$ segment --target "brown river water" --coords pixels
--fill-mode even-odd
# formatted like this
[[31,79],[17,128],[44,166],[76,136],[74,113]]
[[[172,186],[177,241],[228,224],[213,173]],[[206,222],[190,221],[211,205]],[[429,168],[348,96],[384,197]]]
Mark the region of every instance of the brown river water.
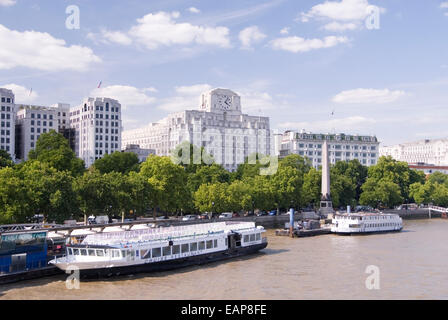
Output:
[[[430,299],[448,299],[448,219],[404,221],[404,231],[396,233],[354,236],[325,235],[307,238],[292,238],[275,236],[274,230],[267,230],[268,247],[259,253],[246,257],[171,271],[118,277],[102,281],[81,281],[79,289],[67,289],[65,281],[67,275],[61,275],[0,286],[0,300],[13,299],[225,299]],[[367,289],[366,280],[370,274],[365,271],[370,264],[379,268],[379,289]]]

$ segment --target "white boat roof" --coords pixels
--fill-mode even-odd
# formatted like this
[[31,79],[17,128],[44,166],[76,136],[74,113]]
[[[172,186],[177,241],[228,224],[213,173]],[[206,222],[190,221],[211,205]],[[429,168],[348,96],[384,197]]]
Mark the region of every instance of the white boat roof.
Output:
[[220,233],[228,233],[232,231],[242,231],[256,228],[254,222],[219,222],[215,223],[205,223],[189,225],[165,227],[161,228],[150,228],[146,229],[116,232],[101,233],[88,235],[82,242],[82,244],[93,245],[120,245],[132,243],[136,243],[162,241],[172,240],[181,238],[204,237]]
[[336,216],[351,216],[356,217],[356,216],[360,217],[367,216],[398,216],[400,215],[391,213],[373,212],[362,212],[350,213],[344,212],[346,213],[336,213]]

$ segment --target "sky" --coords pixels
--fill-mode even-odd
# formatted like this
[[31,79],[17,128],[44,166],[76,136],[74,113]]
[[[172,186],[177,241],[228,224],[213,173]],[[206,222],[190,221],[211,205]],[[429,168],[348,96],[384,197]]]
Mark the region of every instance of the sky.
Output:
[[326,133],[338,133],[376,135],[383,146],[429,138],[448,137],[448,54],[448,2],[432,0],[225,0],[193,0],[109,1],[0,0],[0,86],[14,90],[17,103],[48,105],[61,102],[77,105],[87,96],[105,96],[118,99],[122,105],[123,130],[138,128],[159,120],[172,112],[198,108],[200,93],[215,88],[228,88],[240,94],[243,112],[252,115],[269,116],[272,129],[282,132],[289,129]]

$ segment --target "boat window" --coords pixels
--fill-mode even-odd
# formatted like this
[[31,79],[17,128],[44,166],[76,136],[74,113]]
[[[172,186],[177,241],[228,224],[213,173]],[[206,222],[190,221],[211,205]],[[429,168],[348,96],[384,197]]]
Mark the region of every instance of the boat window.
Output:
[[261,240],[261,234],[260,233],[256,233],[256,240],[258,240],[256,241]]
[[205,248],[205,242],[204,241],[200,241],[198,246],[199,250],[204,250]]
[[192,243],[190,245],[190,251],[197,251],[197,249],[198,247],[196,242]]
[[126,250],[121,250],[122,254],[122,257],[125,258],[126,256]]
[[249,235],[244,235],[244,242],[249,242]]
[[95,250],[93,249],[88,249],[88,255],[91,256],[95,256]]
[[140,255],[142,259],[146,259],[151,258],[151,250],[145,249],[147,250],[142,250],[140,251]]
[[120,257],[120,250],[112,250],[112,257]]
[[163,247],[163,256],[166,256],[171,255],[171,247],[169,246],[165,247]]
[[73,253],[72,248],[68,248],[68,253],[69,255],[73,255]]
[[172,248],[172,254],[179,254],[180,252],[180,245],[174,245]]
[[181,249],[182,253],[189,252],[189,244],[187,243],[188,244],[183,244],[181,245]]
[[104,251],[100,249],[98,250],[96,250],[97,257],[98,256],[104,256]]
[[255,241],[255,234],[251,234],[250,237],[250,241],[252,241],[250,242]]
[[225,245],[227,248],[228,244],[228,239],[226,237],[225,241]]
[[213,244],[212,240],[207,240],[206,243],[206,248],[209,249],[213,248]]
[[214,246],[215,248],[218,247],[217,239],[214,239]]
[[162,256],[161,255],[161,248],[153,248],[152,251],[152,256],[153,258],[158,257]]
[[79,249],[73,249],[74,254],[73,252],[74,255],[79,255]]
[[86,249],[80,249],[81,255],[86,256],[87,254],[87,253]]

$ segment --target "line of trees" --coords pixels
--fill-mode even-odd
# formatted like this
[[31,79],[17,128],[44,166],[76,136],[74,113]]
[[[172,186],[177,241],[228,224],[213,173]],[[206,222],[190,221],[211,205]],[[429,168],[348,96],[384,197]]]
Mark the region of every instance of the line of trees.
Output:
[[[137,216],[159,212],[179,214],[186,213],[264,210],[312,207],[318,208],[320,200],[321,180],[321,171],[313,168],[306,158],[296,155],[290,155],[279,161],[277,171],[271,175],[259,175],[261,169],[270,165],[258,159],[255,164],[244,163],[234,172],[228,172],[221,165],[210,163],[211,156],[206,154],[203,148],[199,149],[192,145],[181,145],[173,151],[174,157],[182,157],[183,150],[190,150],[190,163],[184,164],[169,157],[150,156],[144,163],[139,163],[137,155],[131,153],[115,152],[95,161],[91,168],[85,169],[84,162],[75,155],[62,135],[52,131],[40,136],[35,149],[30,152],[28,161],[14,165],[7,153],[0,149],[0,223],[24,223],[37,214],[43,215],[47,221],[61,222],[67,219],[80,219],[84,216],[104,214],[118,217],[123,214]],[[426,179],[423,173],[408,168],[407,164],[388,157],[381,157],[377,164],[368,168],[357,161],[338,162],[330,168],[331,191],[334,207],[360,204],[375,207],[391,207],[405,202],[432,203],[439,205],[448,205],[448,175],[437,173]]]

